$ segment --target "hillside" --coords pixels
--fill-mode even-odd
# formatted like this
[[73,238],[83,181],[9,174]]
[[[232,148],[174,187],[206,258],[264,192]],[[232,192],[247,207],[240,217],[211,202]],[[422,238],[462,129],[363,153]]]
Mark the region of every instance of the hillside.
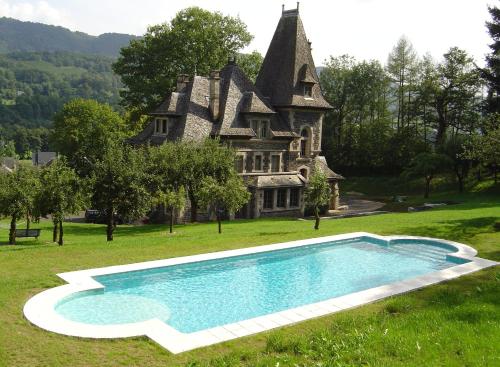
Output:
[[115,109],[119,109],[119,90],[122,86],[119,77],[114,74],[111,67],[114,59],[103,56],[59,52],[20,52],[0,55],[0,141],[14,141],[17,153],[23,156],[29,156],[29,152],[38,149],[49,149],[48,142],[48,131],[54,114],[68,101],[74,98],[88,98],[112,105]]
[[101,55],[111,57],[117,57],[121,48],[129,44],[130,41],[139,37],[131,35],[114,33],[106,33],[99,36],[92,36],[82,32],[73,32],[66,28],[38,23],[20,21],[15,19],[3,17],[0,20],[0,53],[25,52],[45,52],[62,51],[87,54]]

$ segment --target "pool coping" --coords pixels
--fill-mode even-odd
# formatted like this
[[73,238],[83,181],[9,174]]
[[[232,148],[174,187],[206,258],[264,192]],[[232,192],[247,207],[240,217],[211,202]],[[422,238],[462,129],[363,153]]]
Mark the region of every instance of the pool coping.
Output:
[[[452,241],[427,237],[398,235],[390,236],[381,236],[365,232],[355,232],[346,234],[313,238],[274,244],[144,262],[61,273],[57,275],[68,283],[64,285],[42,291],[28,300],[23,310],[25,316],[32,324],[49,331],[71,336],[87,338],[118,338],[146,336],[171,352],[175,354],[254,334],[363,305],[388,297],[400,294],[451,279],[500,264],[496,262],[476,257],[477,251],[468,245]],[[76,322],[66,319],[55,312],[55,306],[63,298],[77,292],[105,288],[91,277],[97,276],[169,266],[224,258],[265,252],[341,240],[352,239],[358,237],[370,237],[385,241],[412,239],[438,241],[458,250],[448,256],[470,261],[449,268],[409,279],[345,295],[327,300],[237,322],[191,333],[182,333],[158,319],[135,323],[114,325],[93,325]]]

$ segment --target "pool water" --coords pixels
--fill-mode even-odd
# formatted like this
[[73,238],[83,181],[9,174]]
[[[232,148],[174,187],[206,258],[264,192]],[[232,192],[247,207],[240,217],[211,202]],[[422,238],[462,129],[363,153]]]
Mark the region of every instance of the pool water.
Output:
[[56,305],[56,312],[70,320],[91,324],[106,325],[138,322],[158,318],[179,331],[188,333],[236,322],[309,304],[430,273],[457,265],[457,260],[446,255],[457,250],[429,240],[399,240],[389,243],[369,236],[351,239],[213,260],[93,277],[105,287],[103,291],[84,291],[65,298]]

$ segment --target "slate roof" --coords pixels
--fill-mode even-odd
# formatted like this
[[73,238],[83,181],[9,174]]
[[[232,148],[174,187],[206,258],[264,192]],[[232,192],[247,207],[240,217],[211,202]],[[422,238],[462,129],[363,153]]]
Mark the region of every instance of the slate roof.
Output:
[[[311,48],[306,36],[302,22],[299,16],[298,9],[283,12],[264,60],[256,81],[256,86],[264,96],[269,97],[273,106],[278,107],[285,107],[289,106],[322,109],[332,109],[323,97],[320,89],[319,80],[311,53]],[[304,93],[304,83],[312,85],[312,98],[305,98]]]
[[274,115],[276,113],[267,100],[265,100],[261,94],[236,63],[230,61],[220,72],[221,83],[220,88],[220,106],[221,114],[218,123],[214,124],[212,135],[231,136],[254,137],[255,134],[248,124],[244,117],[245,113],[256,113],[268,115]]
[[289,175],[266,175],[258,176],[254,185],[258,188],[286,187],[297,186],[304,186],[304,182],[300,178],[298,174],[291,174]]
[[[209,107],[209,91],[210,81],[209,77],[195,76],[191,81],[185,80],[182,89],[168,95],[164,100],[150,115],[155,116],[169,116],[175,118],[175,133],[169,134],[168,139],[175,139],[191,141],[200,141],[211,136],[221,136],[245,138],[249,139],[256,136],[246,116],[263,115],[270,118],[270,136],[274,139],[291,139],[299,137],[276,112],[275,107],[293,106],[326,109],[332,108],[322,97],[318,78],[304,29],[297,10],[290,10],[283,13],[258,76],[256,84],[252,83],[241,69],[234,61],[230,61],[219,73],[220,80],[219,97],[220,116],[215,122],[211,117]],[[167,137],[154,134],[154,122],[150,122],[141,133],[129,140],[134,144],[142,144],[146,142],[153,144],[162,144]],[[304,84],[312,85],[312,98],[304,98]]]
[[173,92],[168,95],[162,103],[154,110],[149,114],[154,115],[181,115],[185,113],[186,101],[186,93]]
[[328,165],[324,156],[316,156],[314,159],[314,166],[312,167],[318,168],[326,175],[328,179],[337,180],[342,180],[345,178],[344,177],[336,173],[328,167]]

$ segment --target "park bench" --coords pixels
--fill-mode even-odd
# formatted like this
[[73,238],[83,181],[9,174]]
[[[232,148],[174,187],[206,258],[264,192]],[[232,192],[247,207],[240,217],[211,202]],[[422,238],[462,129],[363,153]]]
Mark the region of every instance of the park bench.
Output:
[[22,238],[35,237],[37,240],[40,235],[41,229],[16,229],[16,238]]

